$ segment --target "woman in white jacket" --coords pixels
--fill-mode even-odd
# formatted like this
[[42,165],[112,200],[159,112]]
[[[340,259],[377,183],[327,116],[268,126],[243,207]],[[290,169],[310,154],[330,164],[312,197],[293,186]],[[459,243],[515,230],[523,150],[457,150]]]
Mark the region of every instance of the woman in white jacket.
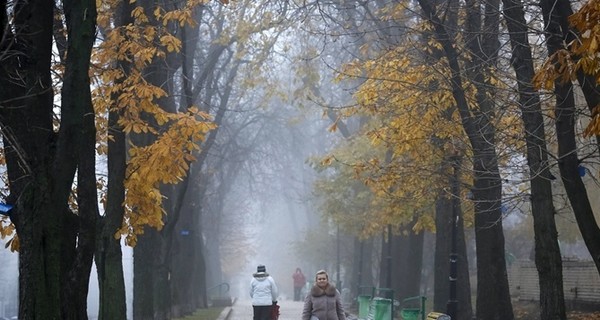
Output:
[[253,274],[253,278],[250,285],[250,296],[252,300],[253,310],[253,320],[272,320],[272,306],[277,303],[278,294],[278,290],[274,280],[266,271],[266,267],[260,264],[257,268],[257,272]]

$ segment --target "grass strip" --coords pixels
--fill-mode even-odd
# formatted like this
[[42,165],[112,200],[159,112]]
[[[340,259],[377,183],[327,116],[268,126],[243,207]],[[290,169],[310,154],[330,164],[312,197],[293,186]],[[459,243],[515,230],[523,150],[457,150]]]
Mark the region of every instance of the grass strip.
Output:
[[224,309],[224,307],[211,307],[209,308],[196,310],[192,315],[181,318],[175,319],[178,320],[216,320]]

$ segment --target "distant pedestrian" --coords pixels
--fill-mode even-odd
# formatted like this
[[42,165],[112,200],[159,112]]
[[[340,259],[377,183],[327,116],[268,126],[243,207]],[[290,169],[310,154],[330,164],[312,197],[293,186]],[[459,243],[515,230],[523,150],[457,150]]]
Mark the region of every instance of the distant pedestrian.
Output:
[[346,320],[345,314],[343,309],[340,292],[329,281],[327,271],[321,270],[316,273],[316,284],[312,287],[310,293],[305,297],[304,306],[302,314],[302,320]]
[[302,301],[301,294],[303,288],[306,284],[306,279],[300,268],[298,267],[292,277],[293,277],[294,297],[294,301]]
[[257,268],[257,272],[253,274],[250,286],[250,296],[252,300],[253,310],[253,320],[272,320],[272,306],[277,303],[278,293],[278,289],[273,278],[266,272],[266,267],[260,264]]

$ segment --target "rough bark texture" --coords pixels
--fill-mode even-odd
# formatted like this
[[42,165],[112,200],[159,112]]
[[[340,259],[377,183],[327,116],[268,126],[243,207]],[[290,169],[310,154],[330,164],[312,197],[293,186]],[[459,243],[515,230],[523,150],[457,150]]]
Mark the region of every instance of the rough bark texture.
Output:
[[99,236],[96,249],[96,262],[100,295],[99,320],[108,320],[113,319],[117,320],[126,319],[126,305],[124,279],[122,264],[122,255],[120,239],[115,239],[114,235],[120,227],[124,216],[123,204],[125,199],[125,192],[124,188],[126,161],[125,135],[118,124],[119,114],[115,111],[111,111],[109,115],[109,126],[114,129],[112,133],[113,139],[108,141],[108,184],[107,201],[105,215],[100,221]]
[[394,290],[396,299],[402,300],[409,297],[419,296],[421,293],[421,274],[424,233],[422,232],[416,234],[412,229],[412,225],[402,228],[401,235],[394,236],[393,244],[392,267],[392,287]]
[[[436,201],[436,215],[435,220],[436,224],[435,243],[434,280],[434,305],[433,310],[440,311],[446,311],[450,300],[450,262],[452,250],[452,236],[453,228],[456,227],[457,278],[456,283],[457,319],[463,319],[467,320],[472,318],[471,290],[468,259],[466,249],[466,243],[464,229],[464,223],[458,189],[459,185],[458,176],[458,172],[449,176],[447,185],[451,186],[451,195],[448,195],[446,191],[439,195]],[[455,221],[454,213],[459,218]]]
[[[555,81],[556,105],[555,109],[556,121],[556,128],[559,150],[559,158],[558,163],[562,181],[573,210],[578,225],[585,243],[600,273],[600,230],[594,216],[585,186],[578,172],[579,163],[575,133],[575,108],[572,84]],[[549,56],[564,48],[564,30],[569,30],[567,22],[562,15],[571,11],[570,2],[561,0],[540,0],[546,27],[546,40]]]
[[[497,319],[509,320],[514,319],[510,297],[504,253],[504,237],[502,228],[501,203],[501,193],[502,187],[495,148],[495,132],[490,121],[493,117],[493,107],[487,95],[494,96],[488,90],[493,87],[487,85],[486,70],[491,62],[474,60],[468,76],[477,86],[477,106],[470,105],[463,90],[463,72],[458,61],[458,54],[449,35],[431,3],[426,0],[418,0],[426,19],[432,23],[436,37],[442,46],[451,71],[452,92],[458,108],[463,127],[469,139],[473,152],[473,166],[474,174],[473,197],[475,213],[475,228],[477,251],[478,289],[476,318],[480,319],[493,320]],[[483,29],[480,24],[481,10],[474,1],[467,1],[467,30],[476,31],[475,33],[467,32],[467,34],[478,35],[481,30],[487,30],[490,32],[466,41],[474,58],[491,59],[497,54],[497,9],[497,0],[486,3]]]
[[157,236],[157,231],[147,227],[144,233],[138,239],[138,243],[133,251],[133,274],[134,272],[133,285],[134,296],[133,303],[133,320],[152,320],[154,312],[153,298],[154,292],[154,281],[153,272],[154,268],[153,253],[155,249],[153,246],[155,242],[148,238]]
[[[86,142],[93,149],[95,141],[93,115],[88,75],[91,47],[95,34],[95,2],[65,2],[64,6],[69,30],[69,59],[65,66],[64,80],[61,102],[60,130],[56,136],[52,126],[53,96],[50,72],[54,5],[52,1],[13,2],[14,19],[6,20],[6,2],[2,2],[2,18],[3,38],[0,44],[2,72],[0,78],[0,95],[3,136],[10,184],[10,195],[6,202],[17,205],[11,217],[16,226],[20,241],[19,282],[19,319],[85,319],[86,315],[81,316],[86,304],[81,302],[87,295],[86,271],[81,268],[76,239],[77,233],[89,231],[78,227],[78,221],[68,209],[67,204],[76,169],[80,162],[80,156]],[[62,302],[72,296],[77,296],[68,308]],[[86,140],[88,130],[92,130],[93,141]],[[88,265],[91,261],[90,251],[87,247]],[[75,276],[74,270],[79,270],[81,277]],[[91,119],[83,115],[92,114]],[[78,250],[86,248],[80,244]],[[81,234],[80,241],[87,235]],[[94,152],[91,157],[93,163]]]
[[[16,227],[20,242],[19,269],[19,319],[61,319],[60,309],[61,279],[61,256],[62,246],[70,243],[62,243],[63,219],[77,163],[81,125],[85,105],[74,103],[63,96],[60,133],[56,137],[52,125],[53,94],[50,73],[52,25],[54,2],[47,1],[16,1],[11,3],[12,20],[8,20],[6,14],[7,2],[2,2],[2,22],[3,35],[0,45],[2,71],[0,75],[0,102],[3,107],[0,112],[10,190],[7,202],[15,205],[11,218]],[[76,76],[81,70],[77,63],[64,72]],[[70,256],[73,248],[66,248],[65,255]],[[67,86],[64,93],[68,93],[71,88]],[[88,56],[78,60],[90,60]]]
[[[126,319],[126,303],[125,290],[120,239],[115,239],[114,235],[121,226],[124,214],[123,204],[125,197],[125,189],[124,185],[126,168],[126,139],[122,127],[118,123],[120,112],[116,109],[110,111],[108,122],[113,139],[108,141],[108,175],[107,195],[105,215],[99,221],[95,260],[97,268],[100,300],[98,320],[107,320],[111,319],[120,320]],[[132,22],[131,13],[132,7],[129,2],[124,2],[119,6],[115,27],[125,26]],[[126,74],[130,68],[129,62],[119,62],[117,67],[123,70]],[[122,81],[120,78],[115,81]]]
[[[422,260],[423,242],[423,233],[417,235],[413,231],[408,232],[406,227],[397,234],[392,234],[390,239],[391,226],[382,241],[381,261],[379,284],[378,288],[386,289],[376,294],[387,298],[392,291],[386,291],[393,289],[394,299],[401,301],[406,298],[420,295],[420,287]],[[402,231],[407,231],[405,235]]]
[[535,260],[539,276],[541,315],[541,319],[566,319],[563,285],[562,280],[562,259],[558,242],[558,234],[554,219],[555,211],[552,198],[552,192],[544,125],[540,103],[540,99],[532,84],[534,73],[533,61],[527,35],[527,27],[521,2],[513,0],[504,0],[504,8],[512,49],[512,57],[511,62],[516,74],[519,93],[519,100],[522,112],[521,114],[525,129],[527,149],[527,157],[530,170],[531,184],[531,207],[534,220],[535,248]]
[[95,231],[98,214],[95,168],[95,147],[96,143],[95,114],[92,104],[90,89],[89,69],[92,46],[95,39],[96,21],[96,1],[65,1],[63,6],[65,13],[68,35],[68,40],[65,75],[63,89],[63,103],[67,106],[72,104],[81,108],[81,119],[74,119],[81,122],[80,132],[75,132],[79,137],[81,146],[78,153],[74,153],[72,157],[77,157],[78,169],[78,195],[79,213],[77,217],[65,209],[65,230],[64,235],[71,234],[73,243],[64,248],[63,252],[74,249],[74,255],[67,260],[69,264],[62,266],[63,274],[68,275],[61,281],[63,285],[62,306],[62,319],[71,319],[76,320],[87,319],[87,295],[95,245]]

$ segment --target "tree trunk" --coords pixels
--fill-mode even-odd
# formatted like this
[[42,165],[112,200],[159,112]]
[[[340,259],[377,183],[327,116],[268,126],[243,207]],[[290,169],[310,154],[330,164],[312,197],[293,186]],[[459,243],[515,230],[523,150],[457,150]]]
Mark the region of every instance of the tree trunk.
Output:
[[158,237],[158,231],[146,226],[144,233],[138,236],[138,242],[133,251],[133,290],[134,294],[133,305],[133,320],[153,320],[154,308],[153,300],[154,292],[154,279],[153,275],[154,265],[154,253],[156,249],[153,245],[157,242],[148,238]]
[[96,259],[100,296],[99,314],[98,319],[103,320],[115,320],[126,319],[126,302],[120,238],[115,240],[115,234],[121,226],[124,214],[125,186],[124,187],[126,164],[126,149],[125,134],[118,122],[120,115],[117,111],[109,111],[109,126],[112,130],[112,138],[108,143],[108,184],[107,201],[105,214],[100,223],[100,232],[97,246]]
[[396,298],[401,301],[406,298],[420,295],[422,258],[424,235],[423,231],[417,234],[411,230],[414,222],[409,225],[401,227],[400,234],[393,237],[392,244],[392,287],[394,290]]
[[541,315],[541,319],[566,319],[562,278],[562,259],[558,242],[558,234],[554,219],[555,211],[552,198],[552,191],[548,160],[548,153],[545,139],[546,135],[539,97],[533,87],[532,82],[534,71],[531,49],[527,37],[527,27],[523,7],[519,0],[504,0],[504,9],[513,51],[511,61],[516,74],[519,93],[519,100],[522,112],[521,114],[525,129],[527,149],[527,157],[530,170],[531,184],[531,199],[532,213],[534,220],[535,248],[535,261],[539,276]]
[[[457,308],[456,313],[458,319],[470,320],[472,316],[471,290],[468,259],[466,249],[466,244],[464,230],[464,222],[460,205],[455,201],[460,201],[459,194],[455,189],[458,187],[457,174],[455,173],[448,177],[448,185],[453,186],[450,199],[445,191],[440,194],[436,200],[436,211],[435,222],[436,220],[434,271],[434,311],[442,312],[446,312],[450,299],[450,261],[452,250],[452,232],[456,222],[456,253],[457,263],[456,298]],[[454,221],[453,210],[458,214],[458,221]],[[442,169],[443,173],[450,170]]]
[[[575,138],[575,106],[573,92],[573,87],[570,82],[563,83],[557,80],[555,84],[556,104],[555,111],[559,158],[558,163],[562,181],[564,186],[584,241],[600,274],[600,229],[595,219],[585,186],[579,174],[578,168],[580,164],[577,152],[577,144]],[[540,0],[546,27],[546,40],[549,56],[564,48],[563,43],[563,31],[567,26],[561,25],[560,12],[568,12],[570,5],[568,1],[552,0]]]
[[359,295],[363,295],[370,294],[368,287],[373,287],[374,285],[371,267],[372,258],[368,255],[373,252],[373,238],[364,239],[362,240],[355,236],[354,241],[354,250],[352,268],[352,277],[348,283],[351,283],[346,287],[349,287],[351,291],[351,296],[355,297]]
[[[126,163],[127,150],[125,134],[122,127],[118,122],[121,116],[120,106],[116,105],[109,112],[108,126],[111,130],[112,139],[108,140],[108,180],[105,215],[100,221],[98,225],[99,234],[96,245],[96,262],[98,277],[100,302],[98,320],[117,320],[126,319],[126,301],[120,238],[115,240],[115,235],[123,223],[124,211]],[[117,9],[115,27],[119,28],[134,23],[131,14],[133,7],[130,2],[122,2]],[[131,69],[131,64],[126,61],[118,61],[116,67],[123,70],[123,74],[127,75]],[[121,94],[115,91],[113,101],[118,101],[117,96]],[[116,82],[122,82],[124,79],[117,79]]]
[[63,272],[66,276],[63,280],[62,311],[62,319],[71,319],[76,320],[87,319],[87,297],[95,244],[95,231],[98,212],[95,166],[96,139],[95,114],[92,103],[90,89],[89,68],[92,46],[95,39],[96,21],[96,3],[92,1],[75,2],[66,0],[63,5],[66,19],[68,35],[68,42],[62,100],[66,108],[71,104],[82,108],[81,129],[79,133],[81,144],[78,157],[78,183],[77,196],[79,213],[77,217],[65,209],[65,231],[63,235],[72,235],[70,239],[71,243],[63,243],[64,252],[68,252],[72,247],[74,256],[69,256],[62,266]]
[[[53,93],[50,74],[53,1],[15,1],[10,3],[13,16],[8,20],[6,14],[7,2],[2,3],[2,36],[0,42],[2,72],[0,72],[0,96],[4,150],[9,178],[10,194],[5,201],[16,206],[11,213],[11,220],[15,224],[20,243],[19,266],[19,319],[60,319],[60,269],[61,239],[60,235],[62,211],[67,204],[59,201],[69,196],[64,194],[58,199],[52,198],[65,190],[55,189],[52,167],[55,155],[51,146],[55,144],[52,123]],[[73,168],[65,168],[66,173]]]
[[172,269],[177,270],[172,275],[171,291],[173,306],[172,316],[176,318],[191,314],[195,309],[193,290],[195,284],[190,281],[195,269],[194,262],[196,261],[195,256],[197,252],[195,249],[197,245],[195,241],[198,237],[195,235],[198,231],[190,214],[183,214],[177,225],[172,238],[173,244],[169,263]]
[[[490,62],[473,64],[470,74],[473,82],[477,84],[477,107],[471,107],[463,90],[462,70],[458,60],[458,55],[448,32],[428,0],[418,0],[426,17],[433,25],[437,40],[441,44],[449,64],[451,75],[452,92],[458,108],[463,127],[469,139],[473,152],[473,164],[474,176],[473,197],[475,213],[475,227],[477,251],[478,287],[476,319],[495,320],[510,320],[514,319],[510,297],[504,253],[504,239],[502,227],[502,217],[500,212],[502,187],[495,148],[495,133],[490,120],[493,116],[493,110],[488,95],[489,85],[484,74]],[[493,59],[496,54],[497,38],[497,2],[493,1],[486,4],[484,29],[489,31],[483,37],[483,43],[473,41],[480,38],[467,39],[474,57]],[[481,10],[470,0],[467,4],[467,30],[471,30],[473,36],[478,35],[481,30],[479,23]]]

